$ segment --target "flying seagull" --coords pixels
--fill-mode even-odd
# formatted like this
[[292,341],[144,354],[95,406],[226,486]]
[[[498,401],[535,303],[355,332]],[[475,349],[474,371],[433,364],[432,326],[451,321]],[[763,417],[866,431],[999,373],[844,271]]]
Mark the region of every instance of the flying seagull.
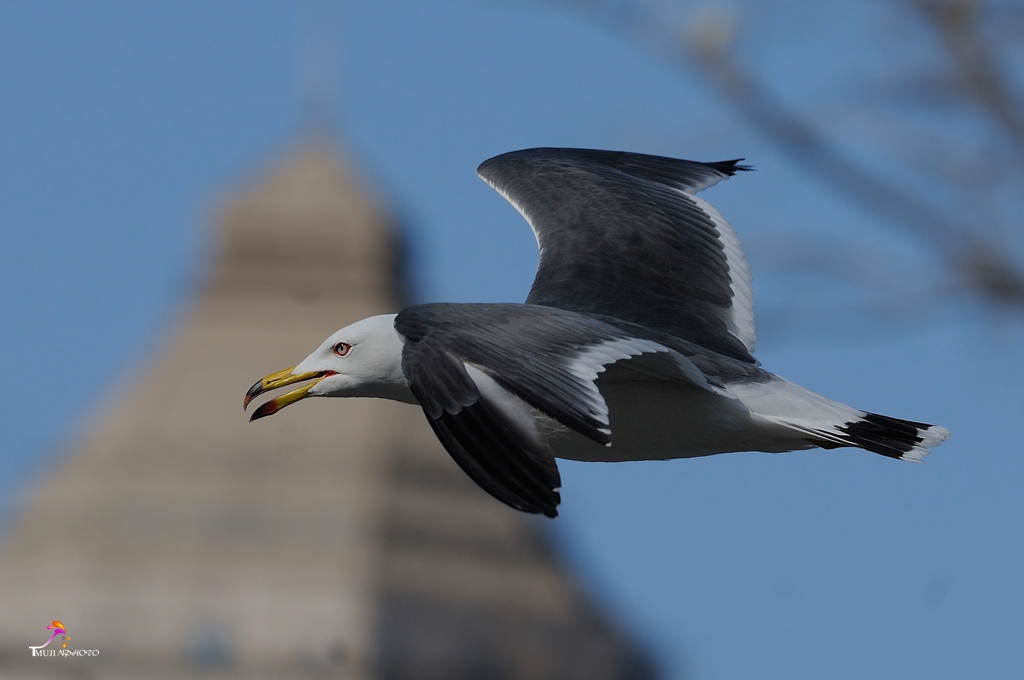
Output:
[[541,251],[537,273],[525,304],[427,304],[411,306],[398,313],[367,318],[335,332],[298,365],[263,378],[248,390],[243,404],[269,390],[311,380],[303,386],[260,405],[250,420],[262,418],[306,397],[377,397],[420,405],[439,440],[462,469],[487,492],[515,509],[555,517],[560,500],[557,458],[585,461],[665,460],[739,451],[779,452],[813,448],[857,447],[892,458],[918,461],[950,435],[943,427],[870,413],[830,400],[762,369],[753,356],[755,340],[751,276],[735,233],[722,216],[696,193],[748,167],[733,161],[702,163],[634,153],[573,149],[537,148],[503,154],[482,163],[476,172],[526,217]]

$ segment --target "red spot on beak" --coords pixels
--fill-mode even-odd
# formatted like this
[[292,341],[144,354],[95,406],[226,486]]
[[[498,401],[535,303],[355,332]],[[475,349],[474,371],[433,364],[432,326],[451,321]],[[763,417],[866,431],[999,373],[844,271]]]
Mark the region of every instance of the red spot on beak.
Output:
[[255,410],[250,418],[250,422],[268,416],[273,415],[280,410],[276,400],[272,400],[263,404]]

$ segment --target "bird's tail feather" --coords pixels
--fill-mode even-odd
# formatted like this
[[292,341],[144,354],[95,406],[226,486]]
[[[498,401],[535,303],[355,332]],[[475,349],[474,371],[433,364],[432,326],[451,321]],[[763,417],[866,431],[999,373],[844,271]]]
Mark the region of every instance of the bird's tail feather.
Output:
[[950,436],[950,432],[943,427],[866,412],[861,418],[827,429],[821,429],[814,433],[823,440],[822,447],[827,448],[846,446],[855,446],[888,457],[919,462],[929,453],[931,448],[940,444]]
[[813,446],[826,448],[857,447],[889,457],[920,462],[931,450],[951,436],[949,430],[936,425],[900,419],[859,410],[831,400],[780,379],[756,389],[749,388],[739,395],[753,414],[785,428]]

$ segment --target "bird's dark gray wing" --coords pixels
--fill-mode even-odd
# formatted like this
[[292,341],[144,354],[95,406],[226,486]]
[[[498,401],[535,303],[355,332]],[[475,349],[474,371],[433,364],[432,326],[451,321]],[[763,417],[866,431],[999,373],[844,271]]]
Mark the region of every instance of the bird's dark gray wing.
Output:
[[560,499],[560,476],[552,453],[532,423],[525,423],[523,416],[532,417],[529,413],[516,414],[498,399],[489,398],[470,374],[470,368],[440,344],[428,338],[420,342],[407,344],[403,352],[403,369],[414,395],[420,402],[437,437],[459,466],[480,486],[497,499],[518,510],[555,517]]
[[685,382],[719,394],[727,394],[727,389],[709,380],[688,358],[654,341],[633,337],[614,326],[581,314],[544,306],[512,304],[431,304],[408,307],[396,317],[395,328],[403,338],[402,371],[440,441],[464,470],[488,492],[516,509],[553,515],[558,502],[558,473],[551,453],[538,430],[532,408],[601,444],[609,445],[612,441],[607,405],[595,382],[609,364],[647,354],[665,354],[669,359],[658,367],[659,379]]
[[751,363],[755,339],[751,277],[734,231],[715,209],[694,194],[745,168],[734,161],[702,163],[631,153],[588,150],[538,148],[503,154],[482,163],[477,173],[523,214],[535,232],[540,251],[539,269],[526,302],[580,312],[610,316],[673,335],[719,353]]

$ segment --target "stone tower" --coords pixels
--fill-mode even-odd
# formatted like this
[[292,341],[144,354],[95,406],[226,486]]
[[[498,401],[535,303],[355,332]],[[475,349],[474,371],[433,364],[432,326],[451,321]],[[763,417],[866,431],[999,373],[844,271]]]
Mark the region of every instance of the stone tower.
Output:
[[[132,375],[91,420],[92,426],[41,480],[0,546],[0,677],[189,678],[373,678],[423,680],[580,678],[588,680],[649,678],[653,675],[646,657],[598,615],[550,550],[538,520],[506,508],[473,485],[437,443],[418,408],[379,400],[313,400],[251,425],[241,410],[241,396],[255,378],[299,360],[335,329],[368,315],[398,310],[402,291],[400,251],[393,225],[365,186],[325,146],[296,149],[223,204],[206,282],[176,327],[163,338],[141,375]],[[28,646],[42,644],[54,618],[67,627],[69,650],[99,650],[97,657],[32,657]]]

